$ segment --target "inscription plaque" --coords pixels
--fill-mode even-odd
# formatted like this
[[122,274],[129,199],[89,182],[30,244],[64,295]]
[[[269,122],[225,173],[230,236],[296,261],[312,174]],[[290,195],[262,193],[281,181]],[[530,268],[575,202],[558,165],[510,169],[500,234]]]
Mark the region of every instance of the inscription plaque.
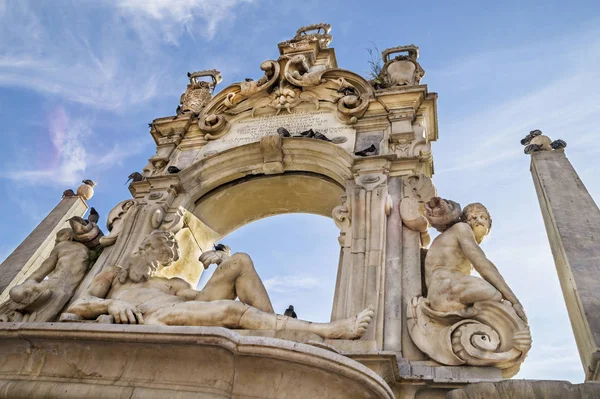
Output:
[[270,135],[277,135],[277,129],[284,126],[293,136],[310,129],[323,134],[331,140],[335,138],[342,142],[341,137],[346,138],[344,142],[336,145],[351,153],[354,148],[356,132],[353,127],[341,123],[331,111],[318,111],[316,112],[297,112],[290,114],[273,115],[246,119],[232,123],[229,132],[219,139],[210,141],[200,151],[200,157],[213,154],[224,150],[259,141],[263,137]]

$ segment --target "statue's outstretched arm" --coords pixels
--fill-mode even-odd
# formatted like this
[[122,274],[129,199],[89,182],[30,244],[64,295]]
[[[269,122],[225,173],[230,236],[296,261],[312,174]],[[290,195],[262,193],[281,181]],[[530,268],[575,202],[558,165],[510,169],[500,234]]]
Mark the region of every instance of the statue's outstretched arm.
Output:
[[475,240],[472,230],[467,224],[461,223],[455,226],[459,234],[457,234],[460,246],[466,258],[470,261],[474,268],[481,276],[484,279],[497,289],[502,294],[504,298],[510,301],[511,303],[520,305],[519,301],[495,266],[486,256]]

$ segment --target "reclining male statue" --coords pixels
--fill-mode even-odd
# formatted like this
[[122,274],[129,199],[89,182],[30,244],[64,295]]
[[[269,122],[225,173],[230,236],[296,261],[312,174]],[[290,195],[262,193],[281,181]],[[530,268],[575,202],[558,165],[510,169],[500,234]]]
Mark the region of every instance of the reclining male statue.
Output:
[[258,330],[294,330],[314,333],[324,338],[341,339],[358,339],[364,334],[374,314],[372,305],[354,317],[329,323],[314,323],[275,314],[266,290],[254,268],[252,260],[246,253],[236,253],[230,256],[227,247],[220,245],[215,250],[203,253],[200,260],[206,267],[213,263],[217,264],[217,269],[204,288],[198,291],[182,279],[155,276],[155,271],[161,266],[167,266],[179,258],[179,249],[175,236],[171,232],[157,230],[148,236],[123,267],[115,266],[106,268],[94,278],[84,295],[73,303],[67,311],[85,319],[95,319],[102,315],[110,315],[114,323],[189,326],[216,326],[230,328]]

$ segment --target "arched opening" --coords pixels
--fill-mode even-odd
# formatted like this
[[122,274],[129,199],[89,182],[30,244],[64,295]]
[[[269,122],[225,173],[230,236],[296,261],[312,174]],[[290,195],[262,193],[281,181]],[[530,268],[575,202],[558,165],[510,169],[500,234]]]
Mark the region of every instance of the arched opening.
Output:
[[209,227],[224,236],[242,226],[265,217],[287,213],[307,213],[331,217],[333,208],[340,204],[340,198],[344,193],[344,188],[337,183],[323,175],[307,172],[287,172],[279,175],[266,175],[250,176],[239,179],[219,187],[206,194],[196,201],[193,213]]
[[[267,289],[275,311],[282,314],[289,305],[293,305],[299,318],[320,322],[330,321],[339,257],[338,230],[332,219],[317,215],[294,213],[265,218],[243,226],[224,237],[220,241],[230,246],[233,252],[246,252],[252,257],[255,267]],[[202,276],[198,288],[202,288],[216,269],[213,264]]]

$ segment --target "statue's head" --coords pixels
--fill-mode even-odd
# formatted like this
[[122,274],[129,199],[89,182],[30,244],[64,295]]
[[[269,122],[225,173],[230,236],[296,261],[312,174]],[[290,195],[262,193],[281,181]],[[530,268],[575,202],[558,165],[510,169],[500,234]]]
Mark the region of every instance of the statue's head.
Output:
[[468,205],[464,208],[461,216],[461,220],[469,225],[472,229],[477,243],[481,243],[483,239],[490,231],[492,224],[491,215],[485,206],[480,203],[473,203]]
[[127,275],[132,281],[137,282],[150,278],[160,266],[166,267],[179,259],[180,255],[179,246],[176,237],[172,232],[159,230],[155,230],[149,235],[144,240],[138,249],[129,259],[128,264],[120,278],[122,283]]
[[60,230],[59,230],[56,235],[56,239],[55,241],[57,245],[60,242],[65,242],[72,241],[73,239],[73,230],[70,228],[64,228]]

